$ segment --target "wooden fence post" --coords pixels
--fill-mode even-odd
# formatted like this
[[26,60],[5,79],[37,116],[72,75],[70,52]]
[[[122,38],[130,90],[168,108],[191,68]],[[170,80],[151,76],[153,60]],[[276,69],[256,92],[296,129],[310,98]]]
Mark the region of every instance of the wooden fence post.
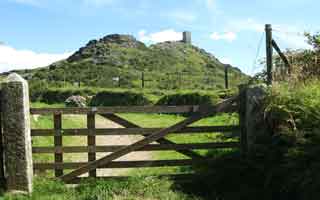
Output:
[[239,115],[240,133],[240,139],[241,153],[242,155],[246,155],[248,150],[247,134],[246,121],[246,94],[247,86],[245,85],[240,85],[239,88]]
[[12,192],[16,191],[30,193],[32,192],[33,166],[32,159],[31,134],[30,123],[29,93],[29,90],[27,81],[17,74],[11,74],[3,84],[2,82],[2,104],[4,149],[5,165],[5,172],[7,189]]
[[[54,145],[57,149],[57,147],[61,147],[63,146],[62,131],[62,115],[60,114],[55,114],[54,117],[54,126],[55,132],[54,141]],[[56,152],[54,155],[55,164],[56,163],[63,163],[63,152]],[[55,169],[55,176],[58,177],[62,176],[63,174],[63,169]]]
[[270,24],[266,24],[265,28],[266,36],[266,55],[267,73],[267,84],[270,85],[272,84],[272,64],[273,66],[272,59],[273,54],[272,41],[272,26]]
[[144,72],[142,70],[141,77],[141,87],[143,90],[144,86]]
[[[87,138],[87,144],[89,148],[95,147],[96,143],[96,138],[94,128],[95,130],[95,114],[93,113],[91,113],[87,115],[87,127],[89,130],[89,134],[90,134]],[[91,162],[96,160],[96,153],[94,152],[89,152],[88,155],[88,162]],[[91,177],[95,177],[97,176],[96,171],[96,169],[89,171],[89,176]]]
[[229,65],[225,65],[225,89],[229,89],[229,78],[228,80],[229,76],[228,78]]

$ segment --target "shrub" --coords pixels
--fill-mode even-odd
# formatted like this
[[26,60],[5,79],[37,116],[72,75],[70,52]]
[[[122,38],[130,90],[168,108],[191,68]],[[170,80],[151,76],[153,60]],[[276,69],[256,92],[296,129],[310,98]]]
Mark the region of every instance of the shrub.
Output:
[[274,86],[270,95],[268,104],[267,111],[272,111],[276,110],[278,114],[280,110],[287,115],[281,115],[275,120],[287,120],[289,114],[299,130],[313,129],[319,127],[320,119],[320,89],[318,81],[313,81],[305,85],[296,86],[292,88],[288,86],[284,85],[278,86]]
[[182,94],[176,93],[178,94],[167,95],[161,98],[156,104],[159,105],[211,105],[215,104],[218,100],[219,99],[218,96],[205,94],[195,93],[188,93]]
[[102,91],[104,92],[100,92],[93,97],[90,103],[90,106],[121,106],[140,105],[147,105],[151,103],[142,93],[126,92],[116,92]]

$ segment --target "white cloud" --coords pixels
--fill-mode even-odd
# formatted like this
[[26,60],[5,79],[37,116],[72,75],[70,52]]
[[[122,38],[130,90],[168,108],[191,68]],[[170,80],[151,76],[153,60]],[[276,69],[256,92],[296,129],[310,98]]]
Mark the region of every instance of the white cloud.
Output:
[[139,31],[138,35],[140,40],[147,43],[157,43],[167,41],[177,41],[182,40],[182,32],[176,32],[176,31],[172,29],[169,29],[165,30],[158,32],[147,34],[148,33],[144,30]]
[[227,32],[221,33],[215,32],[211,34],[210,37],[211,39],[216,40],[225,40],[229,42],[230,42],[234,41],[237,37],[236,33],[232,32]]
[[37,53],[33,51],[27,50],[19,50],[9,46],[5,45],[0,45],[0,72],[3,72],[16,69],[27,69],[46,66],[52,63],[66,58],[69,57],[72,53],[53,54],[43,53]]
[[223,57],[219,59],[221,63],[225,64],[229,64],[232,65],[232,63],[233,63],[231,59],[227,57]]

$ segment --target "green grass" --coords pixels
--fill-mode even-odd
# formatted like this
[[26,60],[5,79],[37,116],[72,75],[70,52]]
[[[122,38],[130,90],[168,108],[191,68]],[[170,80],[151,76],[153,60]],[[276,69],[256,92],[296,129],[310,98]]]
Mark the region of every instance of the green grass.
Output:
[[[62,115],[62,128],[68,129],[75,128],[86,128],[86,117],[82,115]],[[31,117],[31,125],[32,129],[54,129],[53,119],[53,115],[36,115]],[[50,146],[54,146],[54,136],[39,137],[32,137],[32,145],[36,147],[37,146],[43,146],[41,147]],[[63,145],[82,145],[86,144],[86,137],[81,137],[71,136],[69,137],[63,137]],[[35,162],[53,162],[54,160],[53,154],[33,154],[33,158]],[[46,105],[48,104],[38,103],[32,103],[30,107],[37,108],[50,108],[48,107],[56,108],[60,108],[65,106],[62,104]],[[70,160],[72,155],[70,154],[66,154],[65,159]]]
[[[168,127],[185,119],[186,118],[180,115],[156,114],[120,114],[120,116],[142,127],[150,128],[161,127]],[[176,143],[194,143],[217,142],[236,141],[237,139],[232,139],[223,137],[223,135],[218,133],[199,133],[197,134],[189,134],[185,135],[171,134],[168,136],[166,138]],[[189,126],[201,126],[238,125],[238,118],[237,114],[222,114],[220,115],[203,119]],[[189,172],[194,171],[189,167],[160,167],[158,168],[149,168],[137,169],[129,172],[135,175],[138,174],[140,175],[145,174],[165,174],[184,172]],[[158,151],[153,153],[153,158],[158,160],[181,159],[187,159],[188,157],[174,151]],[[228,149],[221,150],[194,150],[202,155],[206,155],[210,152],[210,156],[216,156],[230,152],[234,150]]]
[[133,177],[126,181],[116,181],[112,180],[106,181],[98,181],[94,180],[82,183],[76,187],[68,187],[64,184],[58,181],[51,180],[40,178],[35,179],[34,184],[34,191],[31,196],[15,195],[6,194],[3,198],[5,200],[101,200],[141,200],[194,200],[201,199],[181,193],[176,189],[171,181],[164,179],[159,179],[150,177],[146,178],[140,177]]

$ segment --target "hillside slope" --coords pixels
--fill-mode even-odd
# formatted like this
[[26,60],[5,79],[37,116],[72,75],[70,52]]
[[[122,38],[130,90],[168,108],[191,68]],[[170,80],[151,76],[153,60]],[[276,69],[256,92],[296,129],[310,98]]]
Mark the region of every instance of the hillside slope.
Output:
[[[220,88],[223,86],[224,70],[225,65],[212,55],[204,50],[192,45],[181,42],[165,42],[152,45],[148,47],[143,43],[136,40],[133,36],[114,34],[108,35],[99,40],[90,40],[86,46],[81,48],[67,59],[53,64],[47,67],[31,70],[23,70],[18,72],[22,74],[32,83],[38,82],[44,82],[51,86],[59,87],[68,84],[79,84],[87,86],[108,87],[140,88],[142,76],[145,80],[145,86],[149,88],[166,89],[189,88],[199,88],[203,89],[216,87]],[[230,72],[231,79],[233,82],[241,80],[246,77],[239,69],[231,67]]]

